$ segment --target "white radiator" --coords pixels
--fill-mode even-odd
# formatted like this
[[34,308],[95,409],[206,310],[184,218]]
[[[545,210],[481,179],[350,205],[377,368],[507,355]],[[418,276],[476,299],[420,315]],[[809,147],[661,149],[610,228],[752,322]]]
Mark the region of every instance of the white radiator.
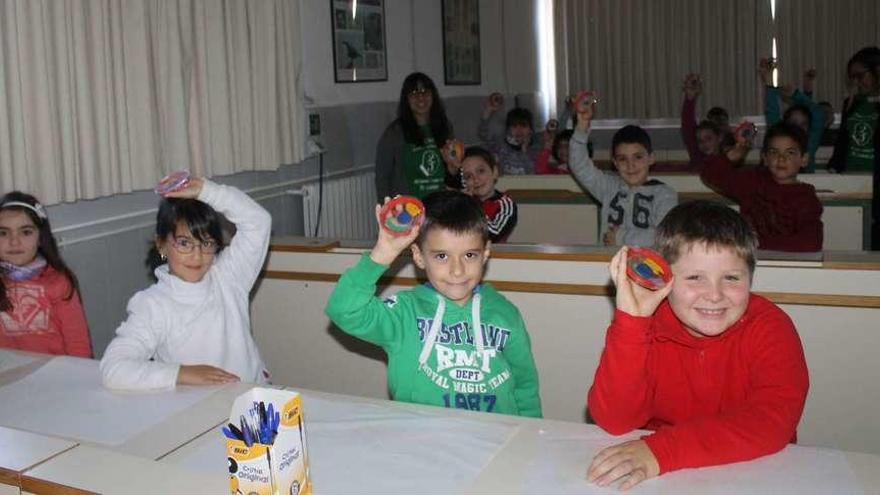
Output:
[[318,237],[329,237],[343,239],[376,239],[377,229],[374,209],[376,204],[374,175],[373,171],[340,178],[324,179],[320,223],[318,224],[319,196],[319,183],[304,185],[305,195],[303,202],[304,228],[306,236],[315,236],[315,226],[318,225]]

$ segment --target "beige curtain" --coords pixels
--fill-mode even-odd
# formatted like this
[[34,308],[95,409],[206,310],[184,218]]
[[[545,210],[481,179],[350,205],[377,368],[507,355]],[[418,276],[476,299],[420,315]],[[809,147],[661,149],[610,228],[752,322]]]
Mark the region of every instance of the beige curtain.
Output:
[[846,63],[856,51],[868,45],[880,46],[880,0],[776,0],[776,21],[773,26],[778,42],[778,56],[780,68],[780,83],[792,83],[800,87],[803,71],[814,66],[817,70],[815,97],[818,101],[829,100],[838,112],[846,92]]
[[570,94],[580,89],[597,89],[600,95],[599,118],[677,118],[680,113],[682,80],[688,72],[697,72],[703,74],[704,90],[700,103],[701,110],[717,105],[727,108],[732,115],[752,115],[761,113],[760,92],[755,73],[759,53],[769,46],[768,29],[760,26],[770,21],[759,16],[759,0],[556,0],[555,20],[557,63],[557,90],[559,95]]
[[167,171],[185,168],[199,175],[209,176],[251,170],[268,170],[303,159],[302,111],[298,75],[300,70],[298,0],[0,0],[0,190],[22,189],[33,193],[48,204],[150,188]]

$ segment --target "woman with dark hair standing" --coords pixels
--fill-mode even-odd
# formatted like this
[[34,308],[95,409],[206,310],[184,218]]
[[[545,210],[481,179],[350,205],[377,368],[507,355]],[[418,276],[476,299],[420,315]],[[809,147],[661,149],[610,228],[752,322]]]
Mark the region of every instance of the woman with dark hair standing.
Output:
[[880,250],[880,47],[870,46],[862,49],[852,56],[847,65],[847,75],[852,93],[844,102],[842,106],[841,121],[832,156],[828,164],[829,170],[840,172],[873,172],[873,190],[871,228],[871,250]]
[[831,169],[839,172],[854,171],[870,172],[875,169],[880,157],[878,150],[880,143],[877,138],[880,125],[880,48],[874,46],[861,49],[847,63],[847,75],[852,93],[843,103],[840,129],[832,157],[827,166]]
[[452,135],[452,128],[434,82],[424,73],[416,72],[406,77],[402,85],[397,112],[397,119],[388,126],[382,135],[377,146],[375,179],[377,198],[381,204],[383,198],[401,194],[422,197],[432,192],[443,189],[448,173],[441,148]]

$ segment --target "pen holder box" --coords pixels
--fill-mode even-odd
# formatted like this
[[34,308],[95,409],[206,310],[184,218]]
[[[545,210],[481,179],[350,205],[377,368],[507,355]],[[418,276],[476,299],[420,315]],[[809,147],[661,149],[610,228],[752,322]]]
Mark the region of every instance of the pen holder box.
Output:
[[272,404],[279,417],[276,435],[273,431],[265,443],[227,438],[227,452],[231,494],[286,495],[311,495],[312,489],[309,473],[309,466],[305,432],[305,420],[303,414],[300,395],[296,392],[263,388],[254,388],[235,399],[230,414],[230,424],[237,425],[251,418],[256,404]]

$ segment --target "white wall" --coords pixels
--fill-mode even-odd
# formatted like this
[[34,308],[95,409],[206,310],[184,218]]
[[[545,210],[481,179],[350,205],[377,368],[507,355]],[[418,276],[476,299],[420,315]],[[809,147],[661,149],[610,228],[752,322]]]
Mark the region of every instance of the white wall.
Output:
[[[334,83],[330,3],[325,0],[291,0],[300,2],[304,89],[307,99],[303,104],[322,116],[322,141],[329,151],[323,159],[324,173],[349,170],[372,162],[379,134],[393,118],[401,82],[406,75],[415,70],[427,72],[438,85],[456,129],[466,140],[474,134],[479,110],[472,100],[492,92],[534,91],[534,79],[522,75],[536,72],[521,60],[528,60],[530,33],[518,33],[522,39],[503,41],[501,20],[518,25],[530,25],[533,0],[480,0],[482,85],[449,87],[443,85],[443,64],[441,4],[439,0],[386,0],[385,21],[389,76],[387,82],[342,84]],[[78,275],[96,352],[100,355],[125,313],[125,303],[132,294],[151,283],[143,262],[152,232],[156,197],[150,190],[53,206],[48,213],[62,240],[65,259]],[[309,159],[297,164],[287,164],[276,172],[249,173],[216,179],[248,190],[257,188],[259,197],[273,196],[262,203],[273,213],[273,229],[278,235],[302,233],[301,203],[298,199],[283,195],[284,189],[296,187],[295,181],[310,180],[318,173],[318,159]],[[518,61],[508,65],[519,80],[508,88],[503,72],[504,49]]]
[[[388,72],[388,80],[383,82],[349,83],[334,83],[330,2],[311,0],[302,0],[302,38],[304,50],[303,68],[307,107],[321,107],[380,101],[391,102],[398,101],[401,82],[412,71],[422,71],[434,80],[444,98],[463,96],[482,96],[494,91],[506,93],[531,93],[537,90],[537,50],[534,39],[534,0],[480,0],[480,13],[482,85],[473,86],[444,86],[441,5],[440,0],[385,0],[385,20]],[[503,75],[506,67],[510,77]]]

